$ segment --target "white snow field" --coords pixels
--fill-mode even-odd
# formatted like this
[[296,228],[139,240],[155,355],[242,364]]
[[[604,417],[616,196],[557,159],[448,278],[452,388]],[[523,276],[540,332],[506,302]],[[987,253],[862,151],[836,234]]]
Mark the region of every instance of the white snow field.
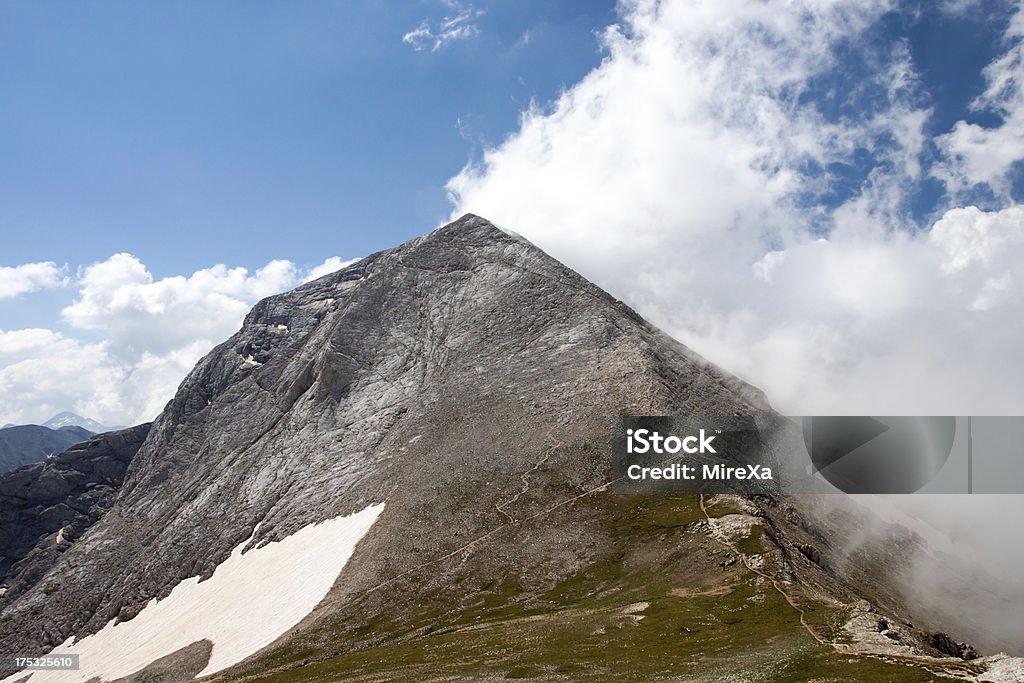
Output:
[[[211,658],[199,676],[212,674],[239,662],[269,644],[308,615],[326,595],[350,557],[358,541],[370,530],[384,507],[383,502],[346,517],[338,517],[306,527],[282,540],[242,553],[243,541],[204,583],[193,577],[180,582],[164,600],[150,602],[134,619],[116,625],[111,621],[100,631],[77,642],[70,639],[53,650],[53,654],[79,654],[79,671],[33,671],[28,679],[31,683],[62,682],[84,682],[96,677],[108,682],[137,672],[158,659],[203,639],[213,642]],[[12,675],[4,681],[21,680],[27,671]]]

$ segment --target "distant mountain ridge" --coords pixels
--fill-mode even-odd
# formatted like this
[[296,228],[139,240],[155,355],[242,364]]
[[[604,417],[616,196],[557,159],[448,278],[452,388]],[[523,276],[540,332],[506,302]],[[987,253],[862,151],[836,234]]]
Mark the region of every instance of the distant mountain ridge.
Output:
[[0,472],[6,472],[27,465],[39,462],[91,437],[94,432],[79,426],[69,425],[55,428],[39,425],[17,425],[0,429]]
[[68,411],[62,411],[43,423],[43,426],[55,429],[72,426],[83,428],[94,434],[103,433],[112,429],[90,418],[81,416],[75,413]]

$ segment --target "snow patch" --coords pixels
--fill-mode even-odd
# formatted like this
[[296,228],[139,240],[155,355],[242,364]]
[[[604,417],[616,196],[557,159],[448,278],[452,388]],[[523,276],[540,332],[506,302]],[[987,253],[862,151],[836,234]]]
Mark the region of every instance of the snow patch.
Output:
[[98,632],[74,643],[73,637],[53,650],[53,654],[80,654],[80,671],[37,671],[16,673],[4,681],[26,680],[34,683],[87,681],[91,679],[114,680],[139,672],[154,661],[204,639],[213,643],[210,661],[198,676],[205,676],[226,669],[266,647],[309,614],[322,601],[348,561],[358,541],[369,531],[384,508],[383,502],[346,517],[340,517],[307,526],[287,538],[241,553],[252,537],[239,544],[206,582],[195,576],[180,582],[165,599],[150,602],[134,619],[114,625],[113,620]]

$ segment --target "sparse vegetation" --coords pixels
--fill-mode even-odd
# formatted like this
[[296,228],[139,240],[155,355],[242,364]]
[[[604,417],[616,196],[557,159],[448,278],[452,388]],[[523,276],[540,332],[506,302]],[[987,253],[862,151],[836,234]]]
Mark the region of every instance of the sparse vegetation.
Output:
[[[714,553],[720,549],[693,525],[704,518],[694,497],[630,499],[610,496],[607,501],[620,525],[616,537],[620,544],[605,558],[537,596],[524,596],[516,582],[487,581],[471,606],[452,615],[427,600],[418,614],[400,623],[378,621],[361,628],[393,629],[394,638],[384,644],[255,678],[260,681],[418,681],[460,678],[597,681],[706,680],[795,681],[928,681],[936,678],[922,668],[860,656],[844,655],[813,640],[801,624],[798,613],[763,579],[739,564],[729,568],[718,567]],[[835,609],[821,606],[809,611],[822,631],[838,628],[841,616]],[[653,562],[646,553],[657,547],[683,547],[679,555],[664,563]],[[276,665],[293,665],[308,653],[278,651]],[[760,550],[762,526],[757,525],[748,543]],[[706,584],[707,567],[714,562],[716,585]],[[694,575],[682,571],[688,562],[700,566]],[[697,575],[704,575],[702,587],[689,586]],[[441,621],[447,625],[432,631],[424,626]]]

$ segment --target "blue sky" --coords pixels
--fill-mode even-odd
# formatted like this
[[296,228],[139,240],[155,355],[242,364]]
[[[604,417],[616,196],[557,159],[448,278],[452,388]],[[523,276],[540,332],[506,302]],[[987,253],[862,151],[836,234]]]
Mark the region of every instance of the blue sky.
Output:
[[[962,381],[942,359],[970,347],[977,334],[989,339],[979,377],[1017,377],[1024,367],[1010,357],[1024,339],[1014,262],[1022,230],[1018,206],[1024,193],[1024,97],[1019,75],[1024,9],[1011,0],[801,0],[778,6],[747,0],[492,2],[35,3],[0,2],[0,422],[38,420],[68,408],[112,423],[151,418],[199,355],[231,333],[254,300],[416,235],[467,209],[514,228],[623,299],[696,350],[765,388],[779,404],[798,410],[807,402],[857,413],[881,393],[907,413],[941,410],[938,388]],[[1024,406],[1024,393],[976,379],[968,407]],[[935,384],[915,390],[885,384],[909,364]]]
[[484,143],[495,143],[514,128],[520,111],[534,99],[547,101],[594,66],[602,56],[593,32],[614,20],[611,2],[538,2],[479,4],[479,36],[418,52],[401,38],[423,21],[435,23],[455,10],[438,2],[98,3],[0,3],[0,86],[5,104],[0,110],[0,202],[5,264],[42,260],[82,264],[127,250],[141,258],[158,277],[221,262],[257,267],[276,257],[312,264],[331,254],[361,255],[416,235],[449,213],[443,185]]

